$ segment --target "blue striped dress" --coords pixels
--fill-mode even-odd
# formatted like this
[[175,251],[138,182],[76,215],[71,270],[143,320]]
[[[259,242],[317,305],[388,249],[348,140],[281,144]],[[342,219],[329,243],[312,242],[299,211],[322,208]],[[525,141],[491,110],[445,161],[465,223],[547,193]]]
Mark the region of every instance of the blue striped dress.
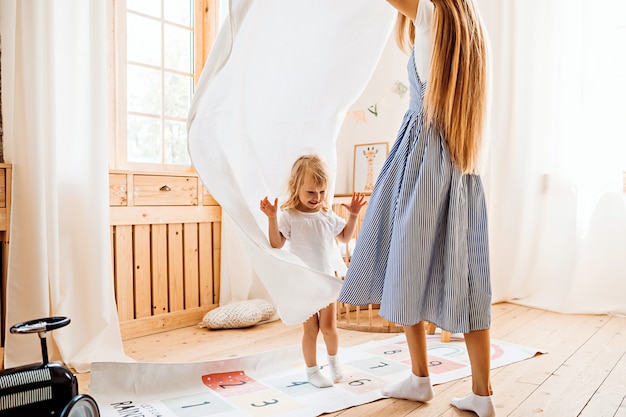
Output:
[[487,220],[484,192],[480,176],[464,174],[452,163],[445,140],[434,128],[425,126],[423,103],[426,84],[421,82],[415,66],[414,54],[410,54],[408,66],[411,100],[396,140],[377,179],[339,298],[342,302],[357,306],[380,304],[380,315],[390,321],[405,326],[414,325],[424,319],[447,331],[465,333],[489,328],[491,317],[491,296]]

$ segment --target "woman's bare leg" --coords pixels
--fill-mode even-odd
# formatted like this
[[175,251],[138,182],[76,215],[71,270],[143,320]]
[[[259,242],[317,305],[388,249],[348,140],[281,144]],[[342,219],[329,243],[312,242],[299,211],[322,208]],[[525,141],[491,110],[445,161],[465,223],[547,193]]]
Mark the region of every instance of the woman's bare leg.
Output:
[[415,325],[403,327],[407,340],[412,366],[412,371],[410,376],[406,379],[383,388],[382,392],[385,396],[423,402],[431,400],[434,396],[434,392],[429,378],[426,339],[424,324],[425,323],[421,322]]
[[490,330],[486,329],[487,330],[473,331],[464,335],[470,361],[471,365],[472,379],[472,390],[476,395],[483,396],[493,395],[490,378],[490,363],[491,353]]
[[422,377],[428,377],[429,375],[427,355],[427,350],[426,335],[423,321],[417,324],[412,326],[404,326],[403,329],[405,333],[409,349],[412,367],[412,372],[415,376]]
[[490,361],[491,353],[490,332],[487,328],[486,330],[473,331],[464,335],[470,361],[471,365],[472,381],[472,393],[465,397],[461,398],[453,398],[451,402],[457,408],[474,412],[480,417],[495,417],[495,405],[493,401],[490,377]]

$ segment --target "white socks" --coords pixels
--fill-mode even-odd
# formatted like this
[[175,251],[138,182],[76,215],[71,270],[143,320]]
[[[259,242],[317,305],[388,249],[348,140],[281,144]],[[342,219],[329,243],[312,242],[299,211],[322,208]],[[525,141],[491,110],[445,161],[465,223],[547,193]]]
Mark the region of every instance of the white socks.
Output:
[[[411,373],[409,378],[384,387],[381,392],[385,396],[395,398],[421,402],[426,402],[434,398],[434,392],[429,377],[419,377]],[[472,393],[467,396],[462,398],[452,398],[451,404],[459,409],[473,412],[480,417],[496,417],[495,406],[493,400],[493,396],[479,396]]]
[[338,359],[337,355],[332,356],[328,355],[327,357],[330,370],[332,378],[334,383],[336,383],[340,382],[343,377],[343,372],[339,362]]
[[434,392],[429,377],[417,377],[412,372],[409,378],[387,386],[382,389],[382,394],[385,396],[395,398],[421,402],[426,402],[431,400],[434,396]]
[[472,393],[467,396],[462,398],[454,398],[451,400],[451,404],[461,410],[465,410],[474,412],[480,417],[493,417],[496,415],[495,410],[495,406],[493,400],[493,396],[479,396],[473,393]]
[[332,381],[323,375],[318,365],[306,368],[307,378],[308,382],[319,388],[324,388],[333,386],[333,383],[339,383],[343,377],[343,372],[338,359],[338,355],[328,355],[327,357]]
[[324,388],[333,386],[333,383],[320,372],[319,366],[315,365],[316,366],[308,367],[306,369],[307,379],[309,383],[319,388]]

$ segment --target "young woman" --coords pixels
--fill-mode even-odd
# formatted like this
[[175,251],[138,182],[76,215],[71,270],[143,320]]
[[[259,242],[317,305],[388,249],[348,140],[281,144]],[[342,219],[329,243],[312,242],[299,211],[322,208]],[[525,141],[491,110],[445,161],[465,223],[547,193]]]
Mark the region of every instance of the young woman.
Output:
[[[289,250],[311,268],[334,276],[333,259],[337,259],[336,247],[334,243],[334,238],[344,243],[349,242],[355,229],[357,217],[361,209],[365,205],[364,196],[358,193],[353,194],[350,205],[344,205],[351,215],[347,221],[337,216],[329,207],[327,196],[327,190],[330,180],[326,167],[322,160],[316,155],[305,155],[297,159],[292,167],[288,185],[289,198],[281,207],[281,214],[278,218],[278,198],[272,204],[266,196],[260,203],[260,209],[268,218],[268,232],[270,244],[274,248],[281,248],[289,239]],[[336,324],[336,303],[332,303],[303,323],[302,349],[307,369],[307,378],[310,383],[321,388],[333,386],[333,382],[339,382],[343,376],[337,357],[338,347],[338,334]],[[332,381],[327,379],[321,372],[317,363],[316,348],[318,334],[321,330],[325,342]]]
[[424,320],[430,322],[447,331],[464,334],[472,369],[472,392],[466,397],[452,399],[452,405],[485,417],[495,415],[490,378],[490,344],[491,296],[486,208],[482,183],[475,171],[480,145],[486,98],[487,60],[485,33],[473,0],[387,0],[398,10],[397,39],[400,46],[411,50],[408,66],[411,100],[395,142],[375,185],[339,299],[351,305],[381,304],[379,315],[404,327],[412,363],[412,372],[409,378],[382,389],[385,396],[424,402],[431,400],[434,394],[429,378]]

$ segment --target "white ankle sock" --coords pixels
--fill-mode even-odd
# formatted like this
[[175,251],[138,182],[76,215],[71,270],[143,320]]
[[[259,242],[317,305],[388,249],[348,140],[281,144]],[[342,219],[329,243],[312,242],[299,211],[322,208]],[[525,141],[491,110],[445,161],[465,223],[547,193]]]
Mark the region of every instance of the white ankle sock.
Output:
[[333,383],[320,372],[319,366],[315,365],[316,366],[308,367],[306,368],[307,378],[308,382],[315,386],[319,388],[324,388],[333,386]]
[[451,404],[461,410],[465,410],[474,412],[480,417],[493,417],[496,415],[495,410],[495,406],[493,400],[493,396],[479,396],[473,393],[472,393],[467,396],[462,398],[452,398]]
[[340,364],[338,359],[338,355],[328,355],[328,361],[331,374],[334,383],[336,383],[340,382],[343,377],[343,371]]
[[431,400],[434,396],[434,392],[429,377],[419,377],[411,373],[410,377],[403,380],[387,386],[382,389],[382,393],[384,396],[401,399],[405,399],[413,401],[426,402]]

